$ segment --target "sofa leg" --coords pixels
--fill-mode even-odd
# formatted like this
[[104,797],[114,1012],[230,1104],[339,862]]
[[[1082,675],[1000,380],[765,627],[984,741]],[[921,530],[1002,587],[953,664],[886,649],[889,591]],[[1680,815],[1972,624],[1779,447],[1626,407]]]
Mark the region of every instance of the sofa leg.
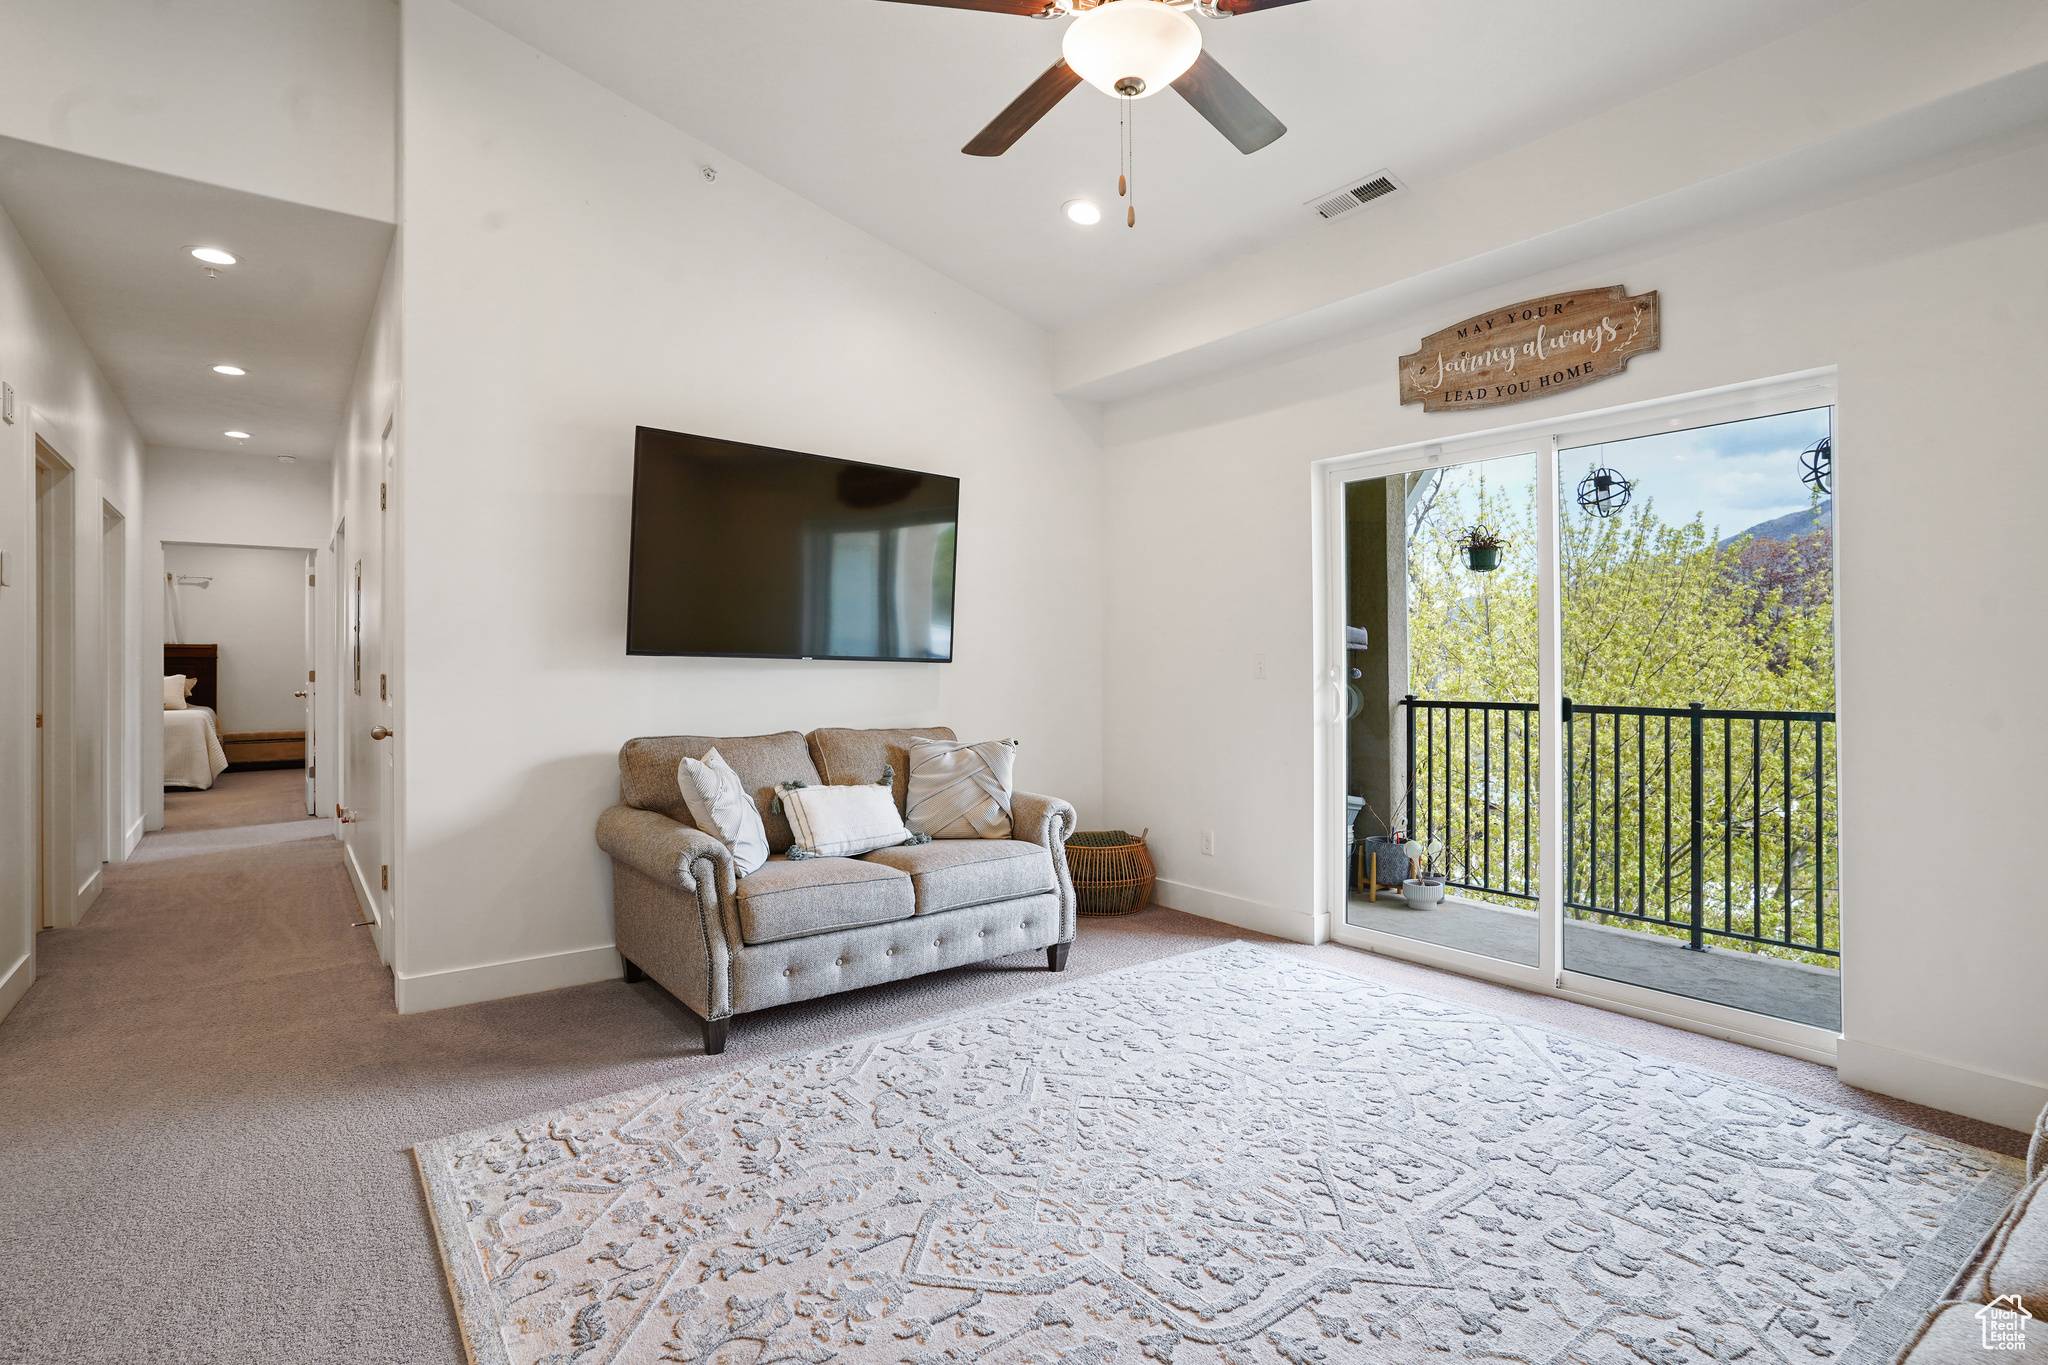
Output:
[[639,982],[645,979],[645,973],[634,962],[622,958],[624,970],[623,980],[629,984]]
[[703,1031],[704,1051],[706,1055],[719,1055],[724,1052],[727,1041],[730,1021],[729,1017],[703,1021]]
[[1056,973],[1066,971],[1071,943],[1050,945],[1046,950],[1049,971]]

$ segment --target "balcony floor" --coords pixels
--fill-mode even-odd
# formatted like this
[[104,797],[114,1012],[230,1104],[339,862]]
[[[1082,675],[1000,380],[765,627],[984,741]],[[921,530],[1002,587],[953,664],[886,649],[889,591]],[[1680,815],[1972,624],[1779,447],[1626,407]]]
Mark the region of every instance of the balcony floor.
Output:
[[[1570,970],[1840,1032],[1840,972],[1721,947],[1695,954],[1675,938],[1566,918],[1564,964]],[[1537,965],[1535,911],[1452,896],[1428,912],[1408,909],[1398,895],[1382,892],[1376,904],[1354,894],[1345,913],[1347,924],[1531,966]]]

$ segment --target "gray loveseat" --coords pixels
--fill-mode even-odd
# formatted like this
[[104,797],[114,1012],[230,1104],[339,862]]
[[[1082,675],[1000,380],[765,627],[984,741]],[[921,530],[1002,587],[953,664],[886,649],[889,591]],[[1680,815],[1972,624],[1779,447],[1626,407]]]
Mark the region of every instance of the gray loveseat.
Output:
[[[776,785],[797,779],[813,785],[876,783],[893,768],[896,807],[904,808],[911,738],[955,739],[948,728],[901,730],[824,730],[735,738],[680,736],[632,739],[620,750],[620,802],[599,817],[596,840],[613,861],[615,938],[629,982],[648,975],[702,1019],[706,1053],[722,1052],[733,1015],[1044,947],[1051,971],[1063,971],[1076,926],[1076,903],[1063,849],[1076,815],[1063,799],[1014,793],[1012,839],[951,839],[885,849],[857,858],[786,859],[793,831],[772,804]],[[758,802],[773,857],[743,879],[723,842],[695,827],[678,785],[679,759],[702,756],[715,746]]]

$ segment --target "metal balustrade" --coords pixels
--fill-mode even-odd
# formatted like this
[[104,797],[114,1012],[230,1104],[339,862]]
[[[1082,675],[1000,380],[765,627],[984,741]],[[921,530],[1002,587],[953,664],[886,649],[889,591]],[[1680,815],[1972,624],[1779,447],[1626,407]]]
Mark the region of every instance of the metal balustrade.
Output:
[[[1573,918],[1641,924],[1701,949],[1713,941],[1831,965],[1839,953],[1839,912],[1828,900],[1838,884],[1831,712],[1576,705],[1567,699],[1562,707],[1565,776],[1564,907]],[[1415,837],[1447,846],[1437,866],[1449,885],[1486,896],[1534,902],[1537,892],[1537,706],[1533,703],[1430,700],[1404,697],[1407,745],[1406,828]]]

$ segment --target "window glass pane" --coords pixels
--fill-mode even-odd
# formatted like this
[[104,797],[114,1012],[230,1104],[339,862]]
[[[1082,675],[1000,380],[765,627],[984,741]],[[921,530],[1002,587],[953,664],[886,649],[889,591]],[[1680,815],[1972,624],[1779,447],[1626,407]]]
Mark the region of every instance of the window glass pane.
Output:
[[1834,711],[1832,441],[1823,478],[1809,477],[1830,430],[1831,409],[1821,408],[1562,451],[1560,547],[1564,692],[1572,706],[1563,734],[1566,786],[1564,966],[1572,970],[1827,1028],[1840,1028]]
[[[1536,456],[1527,454],[1351,484],[1347,487],[1348,781],[1353,833],[1348,859],[1347,923],[1532,966],[1537,965],[1537,659]],[[1403,873],[1425,873],[1442,884],[1403,888]]]

